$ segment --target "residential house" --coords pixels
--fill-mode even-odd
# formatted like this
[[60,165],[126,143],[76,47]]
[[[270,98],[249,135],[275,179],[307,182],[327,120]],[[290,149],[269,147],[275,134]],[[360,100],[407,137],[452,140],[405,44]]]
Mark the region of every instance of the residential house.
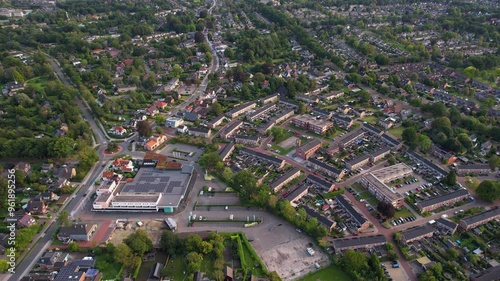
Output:
[[297,203],[298,199],[299,200],[308,193],[309,186],[306,184],[298,184],[300,185],[296,188],[292,190],[285,195],[284,199],[288,200],[290,203],[294,208],[298,206]]
[[80,260],[74,261],[70,264],[63,267],[61,269],[55,277],[54,281],[66,281],[70,280],[79,281],[96,281],[102,279],[98,271],[98,270],[93,268],[95,265],[95,260],[91,259],[86,259],[84,260]]
[[431,146],[431,151],[433,154],[435,156],[442,160],[447,164],[451,164],[455,162],[457,159],[457,157],[449,152],[446,151],[434,145]]
[[436,227],[449,235],[453,235],[456,231],[458,227],[458,224],[447,219],[443,218],[440,218],[436,220]]
[[274,168],[279,170],[283,168],[286,164],[285,160],[280,159],[276,157],[272,156],[244,147],[240,149],[240,153],[248,156],[258,158],[259,160],[271,165],[275,167]]
[[117,135],[122,136],[126,134],[127,132],[127,130],[122,126],[118,126],[114,127],[111,131],[111,133]]
[[228,139],[232,137],[243,124],[243,122],[239,120],[235,120],[237,121],[233,123],[226,128],[225,128],[223,132],[221,132],[221,138],[226,139]]
[[36,220],[30,215],[26,214],[20,218],[17,222],[17,225],[22,228],[23,227],[28,227],[36,223]]
[[183,125],[182,125],[178,127],[177,130],[178,133],[182,133],[184,134],[188,132],[189,130],[189,128],[187,126]]
[[460,223],[460,227],[464,230],[469,230],[486,223],[493,220],[499,220],[500,218],[500,208],[498,207],[497,207],[490,210],[465,218],[461,219],[459,225]]
[[494,267],[490,267],[483,271],[477,274],[473,275],[469,277],[471,281],[498,281],[498,277],[500,276],[500,265],[498,265]]
[[418,209],[422,212],[429,212],[443,206],[450,206],[457,202],[461,201],[469,196],[470,196],[466,189],[460,189],[460,190],[442,195],[437,197],[431,198],[417,203],[416,205]]
[[327,175],[338,180],[342,179],[345,174],[343,169],[338,169],[323,162],[314,158],[310,158],[309,161],[313,168],[321,171]]
[[154,105],[151,106],[146,109],[146,114],[149,116],[154,117],[157,113],[158,115],[159,111],[158,108]]
[[275,192],[277,192],[284,186],[293,180],[301,175],[301,171],[300,169],[295,167],[288,171],[283,175],[270,184],[270,188]]
[[[76,169],[72,167],[68,167],[67,165],[64,165],[60,168],[59,168],[55,174],[59,179],[64,179],[69,180],[76,176]],[[68,183],[63,183],[63,185],[64,185]]]
[[212,120],[208,125],[208,127],[213,129],[220,125],[225,119],[225,117],[221,115],[222,116],[219,116]]
[[144,145],[144,149],[149,150],[147,151],[152,151],[156,149],[160,146],[167,141],[167,137],[164,135],[158,134],[154,134]]
[[194,136],[208,138],[211,136],[211,129],[199,128],[189,128],[188,134]]
[[456,170],[457,174],[463,176],[471,174],[476,175],[486,175],[490,174],[492,170],[491,169],[489,165],[485,164],[470,164],[468,165],[457,165]]
[[253,146],[257,146],[259,145],[260,137],[258,136],[254,136],[240,135],[238,134],[234,136],[235,142],[236,143],[249,145]]
[[48,202],[57,201],[59,198],[60,197],[53,192],[51,191],[44,191],[46,192],[41,192],[40,197],[44,202]]
[[319,177],[312,174],[311,174],[304,180],[308,183],[312,185],[317,189],[326,193],[333,191],[335,189],[335,185],[332,183]]
[[176,128],[184,124],[184,120],[180,118],[174,117],[170,117],[166,119],[165,124],[166,127],[175,128]]
[[17,92],[18,91],[22,90],[25,88],[26,84],[25,82],[19,82],[16,81],[12,82],[8,82],[4,87],[3,93],[5,94],[9,94],[11,95]]
[[191,112],[188,112],[184,113],[184,118],[185,120],[193,122],[199,119],[200,117],[201,116],[197,113]]
[[335,201],[339,207],[340,207],[346,212],[348,217],[347,220],[348,220],[356,225],[358,231],[364,230],[368,228],[370,224],[368,220],[361,214],[356,210],[354,208],[351,204],[345,197],[344,195],[339,195],[335,197]]
[[28,163],[22,162],[20,162],[16,164],[14,168],[17,170],[23,171],[23,172],[27,174],[29,173],[31,169],[31,165]]
[[336,224],[336,222],[331,220],[312,209],[306,206],[304,208],[306,212],[307,215],[311,218],[316,218],[319,223],[327,228],[330,232],[335,228]]
[[116,170],[127,172],[131,172],[134,170],[134,166],[132,161],[131,160],[127,160],[120,158],[116,158],[112,163],[112,167],[115,171]]
[[347,162],[346,163],[346,168],[352,171],[357,169],[369,163],[370,161],[371,155],[361,155]]
[[42,201],[38,201],[30,200],[27,205],[26,209],[26,213],[32,215],[44,215],[47,211],[47,205]]
[[235,148],[235,147],[234,143],[228,143],[230,144],[226,144],[226,145],[221,151],[219,154],[221,158],[222,161],[226,161],[230,155],[231,155]]
[[47,251],[38,259],[37,263],[40,267],[46,270],[49,270],[60,269],[68,263],[70,259],[70,255],[68,253],[64,253],[59,251]]
[[226,113],[226,116],[232,118],[234,118],[256,107],[258,105],[254,102],[250,102],[243,104],[233,109]]
[[387,243],[385,236],[381,235],[375,235],[373,236],[364,236],[352,238],[344,239],[337,239],[333,240],[333,248],[336,253],[340,253],[347,250],[366,249],[384,245]]
[[44,163],[43,165],[42,163],[41,172],[43,173],[47,173],[52,170],[54,165],[51,163]]
[[154,106],[155,104],[156,108],[163,110],[164,109],[168,106],[168,103],[163,101],[155,101]]
[[408,243],[430,237],[434,236],[433,235],[436,230],[433,226],[429,225],[425,225],[417,227],[408,229],[402,232],[402,241],[407,244]]
[[61,227],[57,235],[57,237],[60,241],[67,242],[74,240],[75,241],[90,241],[97,228],[97,224],[74,224],[70,226]]

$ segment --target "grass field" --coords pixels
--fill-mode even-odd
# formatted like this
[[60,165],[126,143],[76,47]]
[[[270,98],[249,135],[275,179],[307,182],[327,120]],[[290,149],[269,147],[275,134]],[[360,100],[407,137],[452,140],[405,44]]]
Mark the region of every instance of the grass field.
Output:
[[284,148],[277,145],[272,145],[272,147],[271,147],[274,152],[276,152],[276,150],[278,150],[280,155],[285,155],[287,154],[294,149],[296,148],[293,146],[287,149]]
[[45,84],[50,81],[49,80],[48,78],[43,76],[39,76],[39,77],[34,78],[27,81],[27,85],[28,84],[34,87],[36,90],[41,92],[45,88]]
[[360,195],[357,200],[361,199],[365,199],[373,208],[376,208],[379,202],[373,195],[371,195],[369,191],[368,191],[364,188],[358,183],[355,183],[351,185],[353,189],[357,191]]
[[370,116],[368,116],[360,119],[363,121],[371,124],[376,124],[378,119],[378,118],[372,115]]
[[404,129],[402,126],[400,126],[396,128],[392,128],[388,130],[389,133],[394,136],[400,139],[402,138],[402,134]]
[[184,280],[185,276],[184,271],[186,271],[186,266],[184,258],[180,255],[181,256],[171,257],[169,258],[167,266],[167,272],[168,272],[166,277],[170,277],[171,280],[179,281]]
[[411,216],[413,216],[413,214],[408,208],[404,207],[400,210],[397,210],[395,214],[394,219],[401,218],[405,218]]
[[344,272],[338,267],[334,265],[331,265],[331,266],[321,269],[320,270],[308,275],[301,279],[299,280],[304,281],[349,281],[350,279],[346,273]]

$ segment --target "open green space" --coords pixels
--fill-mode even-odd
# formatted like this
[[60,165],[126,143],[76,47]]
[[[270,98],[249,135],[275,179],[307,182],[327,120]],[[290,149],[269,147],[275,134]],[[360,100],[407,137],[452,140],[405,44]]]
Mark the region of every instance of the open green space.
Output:
[[392,135],[400,139],[402,138],[402,135],[404,128],[401,126],[398,127],[389,129],[388,132]]
[[351,280],[347,274],[338,267],[334,265],[331,265],[327,267],[322,269],[321,269],[302,278],[301,281],[347,281]]
[[34,78],[27,81],[27,84],[32,86],[32,87],[36,89],[37,92],[41,92],[45,88],[45,84],[51,80],[47,79],[49,78],[44,76],[40,76],[35,78]]
[[179,281],[184,280],[186,276],[185,276],[184,272],[187,270],[186,265],[184,258],[185,257],[179,256],[172,257],[172,256],[168,259],[167,268],[167,273],[166,277],[173,281]]
[[371,116],[367,116],[363,118],[360,119],[361,121],[366,122],[372,124],[376,124],[378,119],[378,118],[372,115]]
[[411,216],[413,216],[413,214],[408,208],[404,207],[399,210],[397,210],[394,216],[394,219],[401,218],[405,218]]
[[286,149],[277,145],[272,145],[271,147],[274,152],[279,151],[280,156],[281,155],[285,155],[292,151],[295,147],[293,146],[289,147],[291,148]]
[[359,200],[363,199],[367,202],[373,207],[376,208],[379,202],[373,195],[358,183],[355,183],[350,186],[360,195],[356,198]]

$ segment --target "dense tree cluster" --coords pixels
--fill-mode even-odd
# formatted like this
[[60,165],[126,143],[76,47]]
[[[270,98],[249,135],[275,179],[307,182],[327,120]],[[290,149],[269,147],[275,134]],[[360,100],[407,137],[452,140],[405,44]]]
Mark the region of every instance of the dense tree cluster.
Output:
[[484,180],[479,185],[476,190],[476,192],[479,196],[481,198],[486,201],[491,202],[493,202],[499,199],[500,199],[500,181]]
[[347,250],[343,255],[341,259],[340,257],[339,263],[344,272],[348,273],[352,279],[358,281],[370,280],[379,281],[384,281],[388,280],[382,268],[379,260],[375,253],[368,257],[365,253],[358,252],[351,250]]

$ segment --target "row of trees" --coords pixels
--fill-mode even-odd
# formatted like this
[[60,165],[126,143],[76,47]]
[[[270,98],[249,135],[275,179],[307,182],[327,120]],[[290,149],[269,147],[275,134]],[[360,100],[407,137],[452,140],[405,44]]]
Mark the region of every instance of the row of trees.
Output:
[[379,260],[375,253],[372,254],[368,257],[366,254],[351,250],[347,250],[349,251],[344,252],[342,258],[340,258],[338,262],[343,271],[347,273],[351,278],[351,280],[360,281],[368,280],[379,281],[384,281],[388,280],[382,268]]

